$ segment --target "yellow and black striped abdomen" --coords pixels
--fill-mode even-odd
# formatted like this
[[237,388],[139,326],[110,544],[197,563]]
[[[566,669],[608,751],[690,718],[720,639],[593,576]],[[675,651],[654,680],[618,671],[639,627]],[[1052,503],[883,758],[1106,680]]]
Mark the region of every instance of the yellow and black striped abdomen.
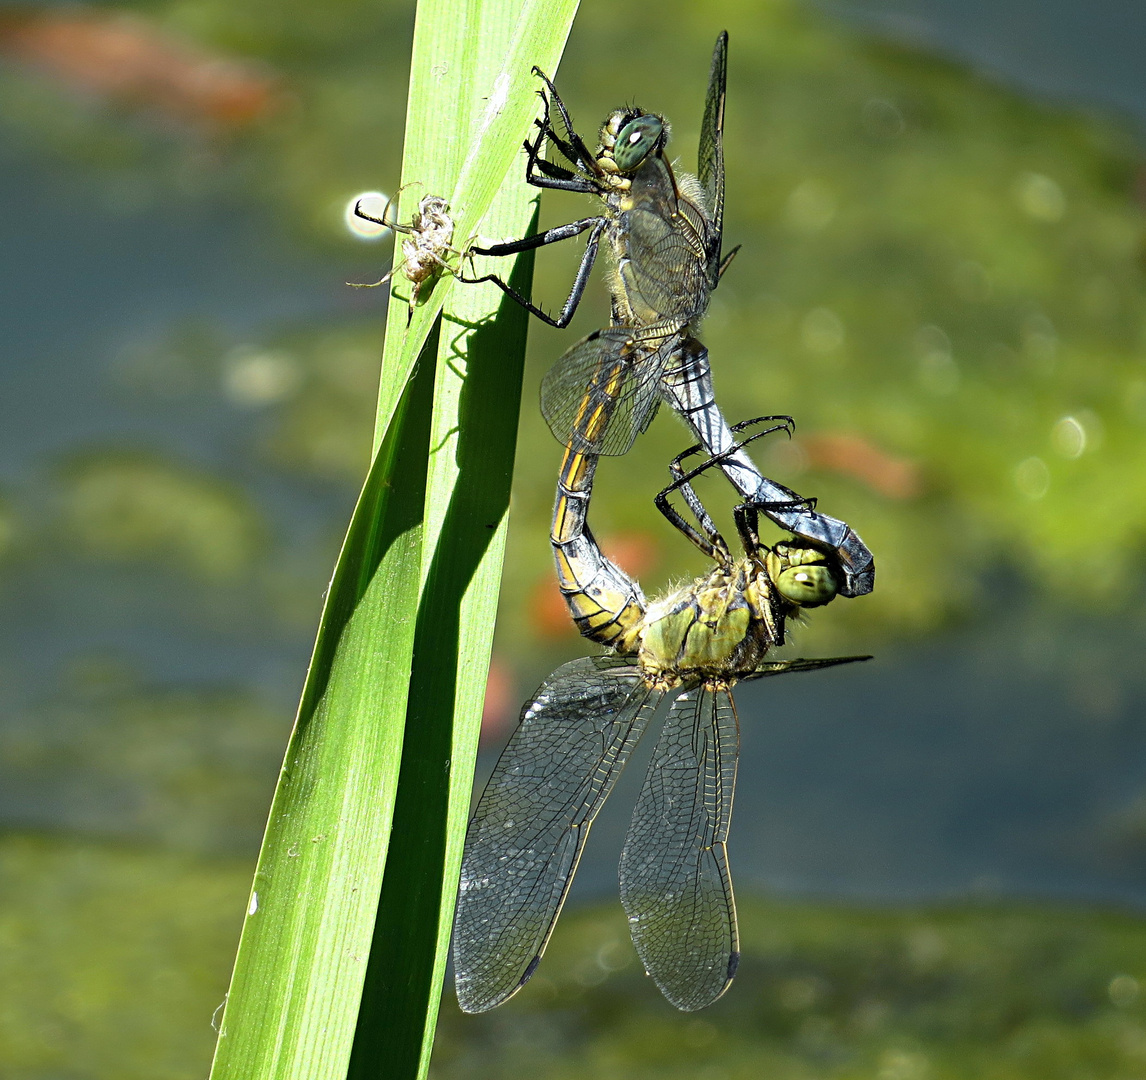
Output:
[[582,635],[624,653],[635,652],[638,629],[644,617],[646,603],[639,586],[601,551],[587,524],[587,514],[597,462],[597,457],[567,448],[560,471],[551,534],[551,540],[559,584],[573,619]]

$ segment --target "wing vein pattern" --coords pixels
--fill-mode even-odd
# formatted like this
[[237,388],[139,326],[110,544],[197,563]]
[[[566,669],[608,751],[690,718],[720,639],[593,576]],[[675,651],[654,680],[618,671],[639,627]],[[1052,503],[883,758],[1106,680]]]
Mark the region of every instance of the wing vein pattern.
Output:
[[620,864],[620,890],[634,943],[646,969],[671,1004],[687,1012],[703,1008],[718,998],[730,984],[739,959],[737,923],[726,849],[738,757],[738,722],[729,691],[699,687],[681,694],[674,702],[654,752],[633,817]]
[[488,784],[468,829],[455,922],[454,955],[459,1003],[466,1012],[482,1012],[497,1006],[520,988],[536,968],[561,909],[590,828],[661,696],[647,685],[631,663],[608,657],[586,657],[561,666],[540,688],[525,711]]

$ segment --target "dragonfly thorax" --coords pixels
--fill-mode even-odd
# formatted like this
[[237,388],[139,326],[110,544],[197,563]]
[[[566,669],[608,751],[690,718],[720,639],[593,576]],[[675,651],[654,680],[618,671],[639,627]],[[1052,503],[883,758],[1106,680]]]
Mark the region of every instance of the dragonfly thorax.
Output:
[[786,619],[799,615],[803,608],[823,606],[838,593],[838,572],[820,550],[799,541],[786,541],[769,548],[756,546],[741,560],[721,562],[711,572],[650,605],[627,639],[648,682],[665,689],[702,683],[727,688],[756,671],[772,648],[784,644]]
[[773,645],[783,642],[783,608],[774,601],[774,590],[764,564],[759,559],[745,558],[726,567],[719,567],[663,599],[650,604],[639,631],[638,661],[647,680],[663,688],[702,683],[731,687],[738,679],[754,672]]

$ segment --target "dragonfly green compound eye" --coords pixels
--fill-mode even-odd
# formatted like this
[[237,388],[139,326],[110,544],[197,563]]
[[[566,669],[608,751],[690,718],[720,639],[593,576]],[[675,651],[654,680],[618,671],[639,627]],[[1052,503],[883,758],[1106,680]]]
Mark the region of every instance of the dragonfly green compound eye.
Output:
[[784,598],[801,607],[812,607],[824,605],[834,598],[838,590],[838,585],[834,575],[828,566],[821,564],[791,566],[783,570],[775,580],[776,587]]
[[621,172],[628,172],[634,170],[647,158],[661,138],[664,130],[664,123],[657,116],[645,115],[632,120],[621,129],[617,136],[614,152],[614,159]]

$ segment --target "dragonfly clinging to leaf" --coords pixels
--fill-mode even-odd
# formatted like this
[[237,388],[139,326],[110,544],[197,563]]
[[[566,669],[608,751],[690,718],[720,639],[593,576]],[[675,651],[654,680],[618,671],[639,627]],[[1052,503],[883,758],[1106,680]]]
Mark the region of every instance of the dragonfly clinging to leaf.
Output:
[[[686,473],[681,463],[694,449],[673,460],[673,481],[655,500],[662,513],[715,562],[710,573],[650,604],[636,583],[600,552],[584,520],[596,458],[569,452],[558,491],[553,540],[562,588],[582,634],[614,648],[611,655],[576,659],[553,672],[532,697],[479,802],[467,834],[454,931],[453,954],[459,1003],[468,1012],[487,1011],[518,992],[538,966],[571,883],[591,825],[657,707],[667,696],[672,702],[632,818],[620,865],[621,894],[637,954],[665,997],[682,1011],[703,1008],[721,996],[732,980],[739,958],[737,925],[726,850],[738,753],[739,727],[731,690],[738,681],[826,667],[862,658],[768,660],[769,651],[785,641],[786,619],[832,600],[838,589],[837,573],[821,551],[799,540],[763,546],[756,533],[756,508],[742,504],[734,513],[745,555],[736,560],[691,486],[712,460]],[[670,501],[678,491],[697,522],[692,526]]]
[[[722,254],[725,175],[723,142],[728,35],[722,32],[715,45],[701,129],[697,177],[674,170],[667,154],[669,125],[662,116],[633,107],[614,111],[601,128],[599,151],[592,153],[574,127],[568,110],[548,77],[534,69],[545,84],[543,116],[536,121],[537,133],[526,145],[528,183],[538,187],[591,194],[600,200],[601,212],[530,237],[468,250],[467,255],[504,256],[565,240],[588,231],[588,243],[569,294],[558,316],[550,316],[493,273],[466,281],[492,281],[536,316],[559,328],[567,325],[580,302],[603,238],[616,267],[610,278],[612,324],[577,343],[555,363],[542,384],[541,409],[554,435],[569,447],[577,447],[577,421],[590,398],[608,394],[615,400],[608,429],[599,435],[593,453],[624,454],[650,423],[663,399],[681,416],[742,497],[791,533],[837,555],[842,571],[840,594],[853,597],[872,591],[875,566],[870,552],[848,524],[816,511],[812,503],[762,475],[747,453],[734,449],[731,431],[715,400],[708,351],[695,334],[734,251]],[[550,162],[543,155],[548,143],[567,164]]]

